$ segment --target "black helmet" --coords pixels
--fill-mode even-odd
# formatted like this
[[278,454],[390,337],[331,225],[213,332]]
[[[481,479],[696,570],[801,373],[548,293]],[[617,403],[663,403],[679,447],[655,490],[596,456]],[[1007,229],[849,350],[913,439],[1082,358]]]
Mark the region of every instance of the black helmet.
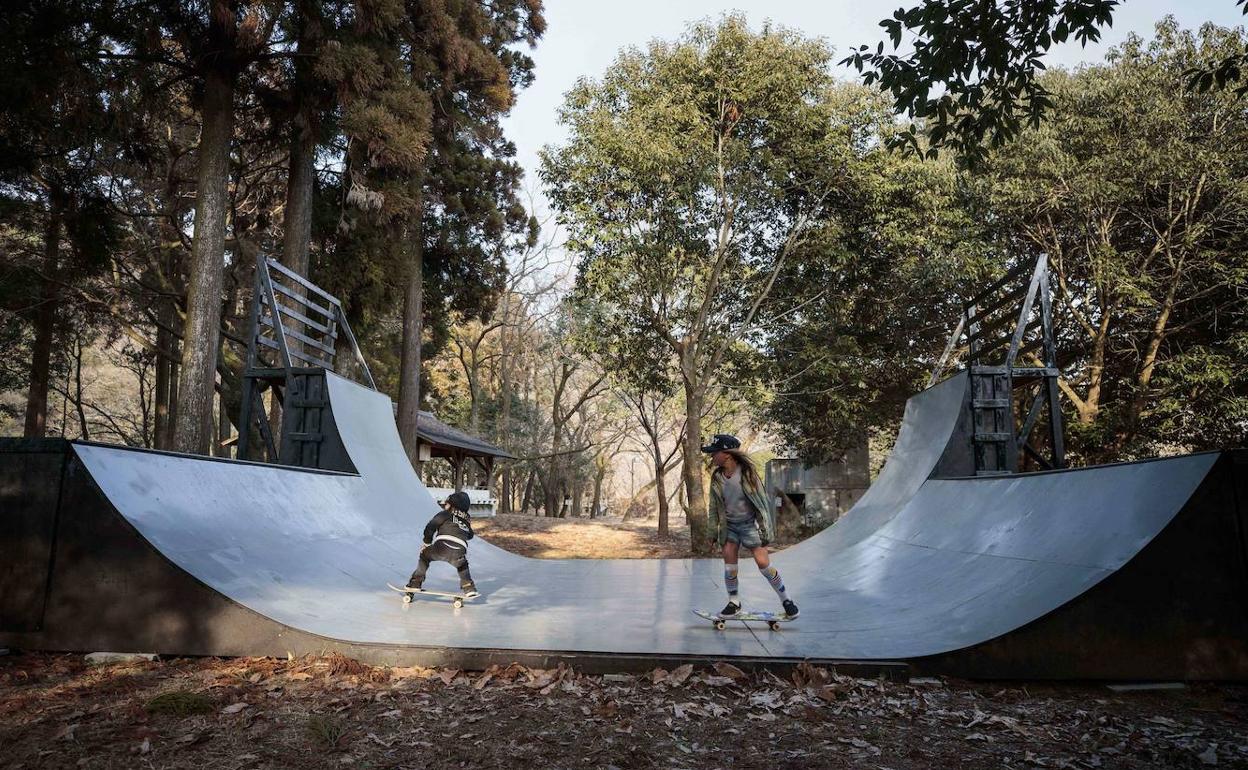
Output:
[[702,453],[711,454],[722,451],[740,449],[741,443],[738,438],[730,434],[715,434],[711,443],[701,448]]
[[469,495],[463,491],[457,491],[447,497],[444,503],[450,507],[464,513],[468,513],[470,508],[471,502]]

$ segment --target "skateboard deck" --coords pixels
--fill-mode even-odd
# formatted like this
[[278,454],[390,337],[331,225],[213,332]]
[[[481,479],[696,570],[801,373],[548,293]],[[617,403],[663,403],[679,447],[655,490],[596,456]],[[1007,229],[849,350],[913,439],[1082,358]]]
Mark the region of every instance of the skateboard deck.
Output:
[[480,598],[480,594],[476,597],[469,597],[461,593],[446,592],[427,589],[415,589],[396,586],[387,582],[389,588],[400,593],[404,594],[403,599],[404,604],[412,602],[413,596],[417,594],[447,597],[453,599],[453,606],[457,609],[463,606],[464,603],[470,601],[475,598]]
[[694,614],[712,622],[717,630],[723,630],[727,622],[731,621],[748,622],[766,622],[771,630],[778,630],[781,623],[790,622],[796,619],[787,615],[768,612],[740,612],[736,614],[727,616],[702,610],[693,610]]

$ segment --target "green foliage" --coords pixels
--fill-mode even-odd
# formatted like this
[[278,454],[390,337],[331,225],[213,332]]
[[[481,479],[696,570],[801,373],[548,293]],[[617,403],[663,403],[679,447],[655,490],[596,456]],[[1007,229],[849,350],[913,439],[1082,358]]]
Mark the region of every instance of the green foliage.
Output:
[[[838,237],[827,250],[800,261],[779,289],[793,311],[776,315],[767,349],[775,392],[765,417],[797,455],[812,463],[834,459],[866,433],[896,424],[906,399],[923,386],[960,310],[959,300],[1003,268],[1004,261],[981,242],[978,226],[963,203],[959,178],[951,163],[918,159],[875,149],[851,165],[853,195],[838,211]],[[862,127],[883,139],[893,127],[882,111]]]
[[316,228],[326,249],[314,262],[314,276],[348,298],[350,315],[367,340],[364,346],[376,352],[382,382],[398,382],[397,340],[380,325],[401,311],[414,241],[421,242],[425,326],[424,357],[431,358],[447,343],[451,318],[458,315],[488,317],[502,285],[508,251],[529,238],[529,217],[517,198],[523,172],[514,161],[515,148],[502,134],[498,118],[512,103],[515,90],[531,83],[533,61],[512,46],[536,41],[545,27],[538,5],[512,0],[487,6],[469,1],[430,5],[409,11],[400,3],[378,1],[359,9],[368,15],[340,45],[328,46],[317,67],[317,76],[337,82],[346,94],[341,128],[348,138],[346,174],[336,183],[324,187]]
[[348,724],[343,720],[336,717],[324,715],[314,715],[309,717],[305,725],[305,729],[310,739],[322,748],[337,748],[341,746],[343,741],[348,735]]
[[145,705],[145,710],[151,714],[167,715],[181,717],[199,714],[211,713],[214,709],[214,704],[212,700],[203,694],[187,691],[169,691],[156,696],[149,700]]
[[[1238,82],[1238,86],[1234,88],[1234,95],[1241,97],[1248,96],[1248,77],[1244,77],[1248,69],[1248,48],[1226,54],[1217,61],[1201,66],[1192,67],[1185,72],[1188,78],[1187,84],[1188,89],[1206,92],[1214,88],[1223,89]],[[1237,0],[1237,5],[1241,6],[1243,14],[1248,15],[1248,0]]]
[[1248,312],[1242,292],[1248,277],[1248,130],[1241,101],[1226,91],[1193,92],[1184,88],[1185,72],[1220,59],[1248,44],[1245,35],[1208,25],[1197,34],[1182,31],[1170,20],[1160,23],[1152,42],[1132,36],[1101,65],[1047,75],[1042,83],[1054,96],[1055,110],[1044,126],[1025,132],[1021,141],[992,154],[973,184],[994,238],[1002,247],[1025,253],[1048,252],[1059,283],[1055,294],[1061,363],[1066,371],[1074,456],[1091,461],[1145,456],[1178,448],[1203,449],[1239,443],[1245,435],[1248,383],[1242,364],[1242,337]]
[[[864,84],[877,86],[891,95],[898,111],[916,122],[891,139],[891,146],[932,157],[945,148],[970,166],[982,160],[989,148],[998,148],[1015,139],[1025,127],[1037,128],[1055,104],[1041,76],[1046,69],[1042,59],[1052,46],[1074,39],[1083,45],[1099,40],[1101,29],[1110,25],[1121,0],[1007,0],[1003,2],[980,2],[976,0],[924,0],[919,6],[898,9],[891,18],[880,21],[893,50],[913,46],[908,54],[885,53],[886,43],[863,45],[842,61],[864,73]],[[1248,68],[1248,47],[1241,46],[1217,59],[1187,68],[1185,88],[1192,90],[1222,89],[1241,81]],[[1248,81],[1233,90],[1238,97],[1248,94]],[[1248,15],[1248,0],[1235,1]]]
[[729,16],[717,24],[701,23],[676,43],[654,42],[645,50],[625,51],[599,82],[581,81],[568,95],[561,117],[571,133],[567,145],[544,152],[542,176],[569,236],[568,248],[580,257],[575,297],[590,333],[601,332],[597,354],[630,365],[612,367],[630,377],[658,385],[674,378],[673,355],[684,355],[682,378],[698,388],[734,342],[753,335],[757,309],[768,301],[771,274],[826,234],[818,223],[839,202],[844,158],[853,153],[855,137],[831,107],[826,95],[836,87],[830,73],[830,52],[823,44],[776,27],[752,34],[741,17]]
[[[865,85],[876,84],[893,97],[898,111],[919,122],[891,138],[891,144],[935,157],[940,148],[948,148],[965,161],[979,159],[986,139],[993,148],[1012,140],[1024,125],[1036,126],[1052,105],[1050,95],[1036,77],[1044,68],[1042,58],[1052,46],[1073,38],[1084,45],[1099,40],[1101,27],[1109,25],[1120,0],[1007,0],[993,3],[976,0],[925,0],[919,7],[897,9],[892,18],[880,21],[895,51],[904,42],[914,50],[905,56],[885,52],[884,41],[874,47],[863,45],[843,61],[864,73]],[[920,145],[918,130],[925,131],[925,146]]]

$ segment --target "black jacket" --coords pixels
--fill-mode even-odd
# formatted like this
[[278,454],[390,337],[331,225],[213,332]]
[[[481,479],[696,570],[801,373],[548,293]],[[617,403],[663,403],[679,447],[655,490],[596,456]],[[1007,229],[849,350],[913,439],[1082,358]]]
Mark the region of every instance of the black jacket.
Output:
[[[431,543],[437,535],[445,535],[466,542],[474,537],[469,515],[456,510],[448,511],[444,510],[433,517],[425,527],[423,535],[423,542],[427,545]],[[455,546],[453,542],[447,545]]]

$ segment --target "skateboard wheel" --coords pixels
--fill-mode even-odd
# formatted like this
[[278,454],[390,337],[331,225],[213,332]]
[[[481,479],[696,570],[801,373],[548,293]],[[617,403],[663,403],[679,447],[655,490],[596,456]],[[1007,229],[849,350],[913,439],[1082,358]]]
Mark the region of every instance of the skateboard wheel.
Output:
[[726,623],[723,621],[717,621],[713,624],[717,630],[724,630]]
[[453,607],[456,609],[462,608],[464,601],[457,599],[453,603]]
[[768,625],[772,631],[778,631],[780,627],[779,623],[775,621],[770,621]]
[[405,594],[402,598],[403,603],[408,604],[412,603],[412,596],[409,594]]

